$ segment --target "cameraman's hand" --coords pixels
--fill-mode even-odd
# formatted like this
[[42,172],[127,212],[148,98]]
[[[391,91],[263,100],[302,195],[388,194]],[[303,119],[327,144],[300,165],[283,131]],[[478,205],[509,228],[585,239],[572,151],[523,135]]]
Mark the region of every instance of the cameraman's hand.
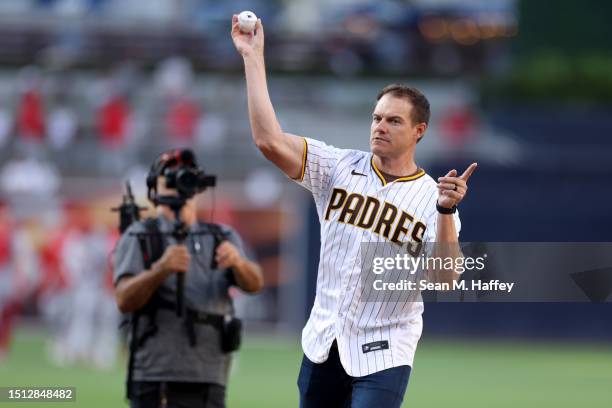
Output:
[[191,257],[187,248],[185,245],[170,245],[165,250],[161,258],[155,263],[155,267],[161,271],[166,275],[173,273],[184,273],[188,270]]
[[218,264],[219,269],[223,269],[232,268],[238,266],[242,262],[242,258],[239,249],[235,245],[228,241],[223,241],[218,247],[216,251],[215,257]]

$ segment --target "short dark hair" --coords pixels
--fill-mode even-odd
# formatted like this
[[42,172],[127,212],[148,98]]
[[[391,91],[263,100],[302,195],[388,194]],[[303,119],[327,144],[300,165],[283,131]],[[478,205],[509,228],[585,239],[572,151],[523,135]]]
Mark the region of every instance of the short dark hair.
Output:
[[377,102],[386,94],[390,94],[395,97],[407,99],[412,105],[411,120],[415,123],[424,123],[428,124],[430,119],[430,104],[424,94],[415,88],[400,84],[392,84],[384,87],[379,93],[377,97]]

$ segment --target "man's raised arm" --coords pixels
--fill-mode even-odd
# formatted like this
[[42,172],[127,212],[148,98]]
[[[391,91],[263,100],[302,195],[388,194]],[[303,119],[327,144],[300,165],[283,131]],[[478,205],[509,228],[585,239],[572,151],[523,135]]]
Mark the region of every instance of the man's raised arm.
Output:
[[290,177],[296,179],[301,177],[303,157],[305,148],[303,139],[294,135],[284,133],[278,121],[268,92],[264,56],[264,33],[261,20],[257,21],[255,30],[247,34],[240,31],[237,17],[235,14],[232,19],[232,29],[231,34],[236,48],[243,58],[247,87],[249,116],[253,139],[255,144],[268,160],[272,162]]

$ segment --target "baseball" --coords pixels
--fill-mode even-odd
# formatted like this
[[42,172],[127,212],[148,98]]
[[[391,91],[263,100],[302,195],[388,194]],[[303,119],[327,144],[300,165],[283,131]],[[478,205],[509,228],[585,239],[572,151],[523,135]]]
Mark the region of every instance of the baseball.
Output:
[[256,25],[257,20],[257,16],[253,12],[249,11],[243,11],[238,15],[239,29],[244,33],[249,33],[253,31]]

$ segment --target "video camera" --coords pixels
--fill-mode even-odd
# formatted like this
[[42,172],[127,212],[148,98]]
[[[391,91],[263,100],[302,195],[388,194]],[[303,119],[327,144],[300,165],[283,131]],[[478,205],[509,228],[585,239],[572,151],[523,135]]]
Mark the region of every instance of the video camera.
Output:
[[177,190],[179,202],[184,202],[188,199],[210,187],[216,186],[216,176],[206,174],[203,169],[199,168],[196,162],[195,157],[192,151],[187,149],[177,149],[163,153],[152,165],[147,177],[148,198],[155,204],[167,204],[168,199],[157,196],[157,179],[160,175],[165,177],[166,188]]
[[180,195],[186,198],[190,198],[209,187],[214,187],[216,183],[216,176],[206,175],[202,170],[198,169],[180,167],[174,170],[168,169],[164,173],[167,188],[176,189]]

